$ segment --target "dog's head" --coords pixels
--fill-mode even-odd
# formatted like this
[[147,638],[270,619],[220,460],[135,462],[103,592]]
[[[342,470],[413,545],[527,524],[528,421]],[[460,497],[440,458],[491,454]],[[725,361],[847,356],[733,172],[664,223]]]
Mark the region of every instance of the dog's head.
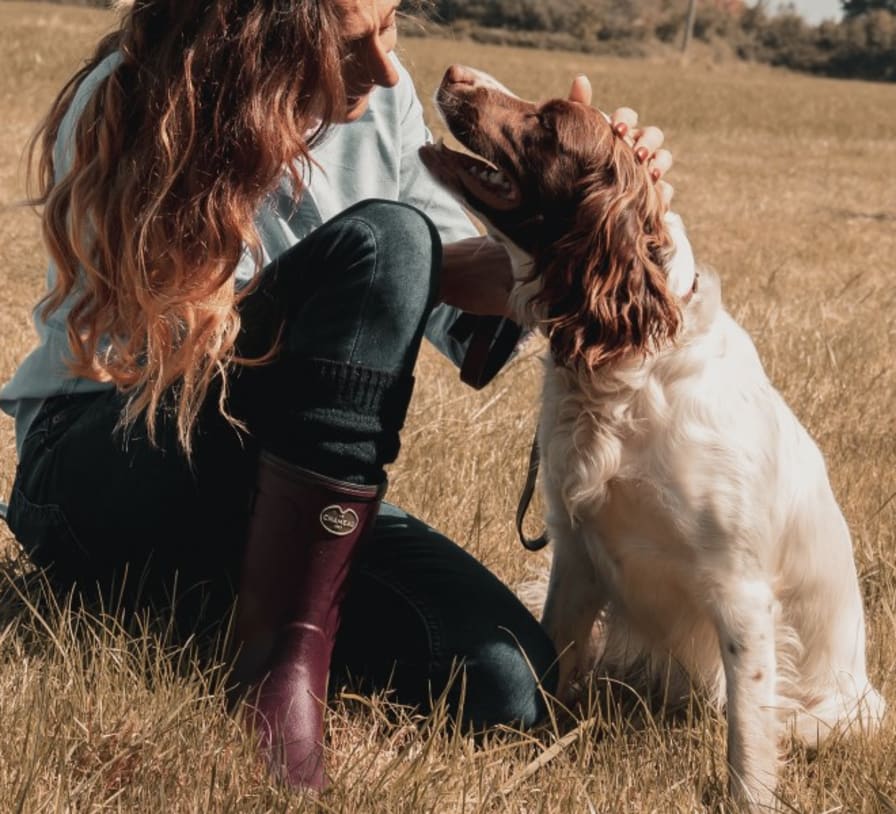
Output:
[[558,98],[539,104],[521,100],[489,76],[462,66],[453,66],[447,70],[437,94],[437,104],[452,134],[474,155],[453,151],[440,144],[422,148],[421,157],[434,176],[482,219],[489,231],[533,258],[532,277],[523,284],[531,293],[529,308],[549,337],[554,357],[565,364],[584,363],[590,367],[647,352],[676,336],[681,319],[677,298],[668,290],[664,266],[673,248],[663,217],[664,208],[659,192],[629,146],[615,135],[604,115],[587,105]]

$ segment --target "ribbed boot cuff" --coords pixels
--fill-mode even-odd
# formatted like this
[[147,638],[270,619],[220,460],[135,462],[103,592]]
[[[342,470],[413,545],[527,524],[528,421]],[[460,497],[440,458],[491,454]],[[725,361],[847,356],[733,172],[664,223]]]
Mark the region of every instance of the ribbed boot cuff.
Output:
[[299,466],[267,450],[261,450],[259,457],[259,470],[267,470],[280,480],[327,489],[358,501],[380,501],[386,493],[388,483],[385,479],[377,483],[365,484],[337,479]]

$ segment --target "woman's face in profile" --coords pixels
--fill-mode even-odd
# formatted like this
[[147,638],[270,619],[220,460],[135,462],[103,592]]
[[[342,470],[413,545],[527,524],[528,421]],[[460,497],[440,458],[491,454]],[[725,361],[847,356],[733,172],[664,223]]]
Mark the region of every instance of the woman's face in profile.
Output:
[[349,122],[359,119],[367,109],[370,94],[376,86],[391,87],[397,83],[398,75],[390,57],[397,40],[397,10],[401,0],[336,0],[342,16],[344,51],[342,73],[346,96],[344,121]]

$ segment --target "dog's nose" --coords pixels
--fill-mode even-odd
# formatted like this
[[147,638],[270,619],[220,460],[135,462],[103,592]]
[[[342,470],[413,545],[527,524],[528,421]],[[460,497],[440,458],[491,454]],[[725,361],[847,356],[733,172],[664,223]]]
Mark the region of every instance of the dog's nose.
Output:
[[458,64],[453,64],[447,69],[441,85],[445,89],[458,85],[465,85],[469,87],[478,89],[482,88],[492,91],[497,91],[509,97],[519,98],[506,87],[493,77],[485,72],[466,66]]
[[458,64],[453,64],[447,69],[444,79],[444,83],[457,84],[463,84],[474,85],[478,74],[466,66]]

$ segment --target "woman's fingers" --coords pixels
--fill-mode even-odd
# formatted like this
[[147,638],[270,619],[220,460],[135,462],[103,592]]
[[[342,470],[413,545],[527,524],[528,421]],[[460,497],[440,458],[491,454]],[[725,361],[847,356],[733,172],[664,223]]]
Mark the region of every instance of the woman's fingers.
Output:
[[656,126],[638,127],[638,113],[630,107],[620,107],[614,111],[610,118],[614,132],[632,147],[638,160],[646,164],[654,181],[656,181],[661,195],[666,204],[670,203],[674,190],[670,185],[661,179],[671,169],[673,162],[672,155],[667,149],[663,149],[664,135],[662,130]]
[[642,163],[646,162],[654,156],[660,148],[663,142],[664,138],[663,132],[657,127],[653,126],[650,126],[636,130],[633,134],[635,154]]
[[671,152],[665,149],[659,149],[653,154],[653,158],[649,163],[649,167],[650,173],[654,180],[658,180],[664,176],[671,168],[673,164],[673,160]]
[[638,114],[632,109],[628,107],[621,107],[614,111],[611,117],[611,122],[614,130],[619,137],[627,141],[630,145],[634,145],[635,135],[637,132]]
[[[631,145],[639,162],[646,164],[654,181],[659,181],[672,167],[673,161],[671,153],[662,147],[664,135],[661,129],[655,126],[641,128],[637,127],[637,113],[630,108],[621,108],[613,114],[612,120],[615,132]],[[667,203],[671,198],[671,188],[666,185],[661,191]]]
[[579,75],[573,80],[568,99],[574,102],[579,102],[586,105],[590,105],[592,100],[592,87],[590,81],[586,75]]

